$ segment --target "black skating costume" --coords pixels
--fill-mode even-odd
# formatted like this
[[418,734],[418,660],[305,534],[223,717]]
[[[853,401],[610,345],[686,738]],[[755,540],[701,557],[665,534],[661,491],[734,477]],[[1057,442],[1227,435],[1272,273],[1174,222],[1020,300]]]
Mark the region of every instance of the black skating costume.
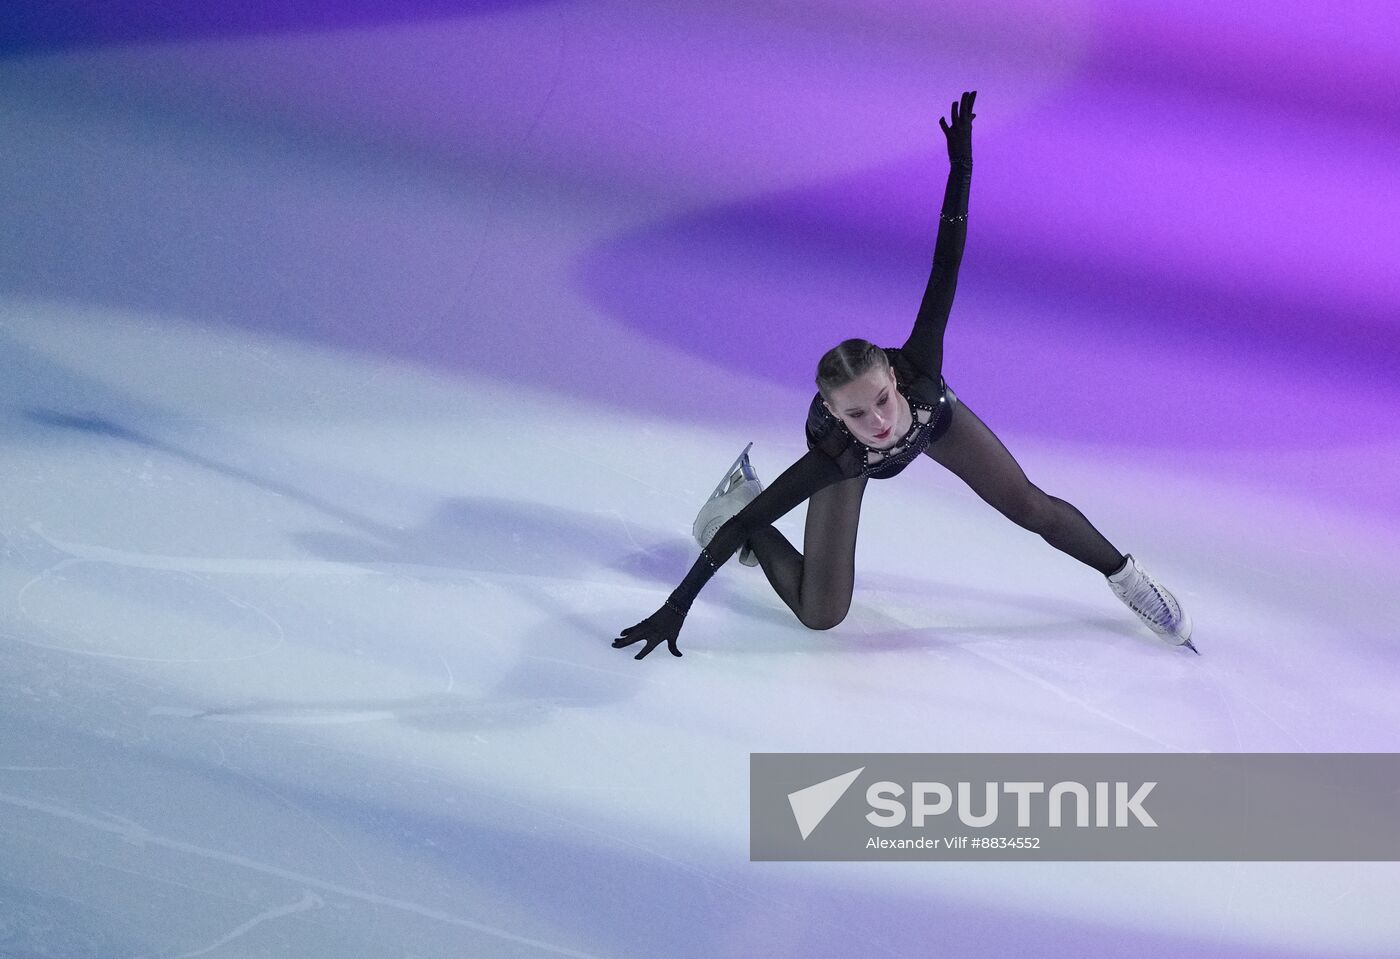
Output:
[[902,347],[885,350],[897,380],[897,388],[909,403],[913,420],[909,431],[890,449],[878,450],[861,443],[828,411],[818,392],[810,404],[806,426],[808,453],[783,472],[748,505],[721,527],[667,602],[679,611],[686,612],[704,584],[758,529],[771,524],[826,486],[859,476],[882,480],[895,476],[947,431],[957,399],[942,379],[943,340],[952,305],[965,244],[972,166],[970,155],[953,161],[945,189],[930,278],[912,332]]
[[[810,405],[806,426],[808,452],[720,527],[677,588],[653,616],[625,630],[612,644],[618,648],[645,641],[640,659],[662,642],[679,657],[676,639],[685,616],[702,587],[747,541],[758,555],[771,585],[807,626],[827,629],[845,617],[854,580],[854,546],[865,479],[891,479],[923,452],[964,480],[980,497],[1017,524],[1040,535],[1048,543],[1107,576],[1129,568],[1128,561],[1074,506],[1035,487],[993,432],[949,390],[942,376],[944,336],[954,297],[965,242],[972,167],[971,130],[973,92],[953,105],[951,126],[939,120],[948,140],[950,168],[942,205],[930,277],[911,334],[901,347],[885,349],[898,389],[908,402],[912,416],[910,430],[888,449],[875,449],[859,441],[826,409],[819,392]],[[771,524],[802,502],[810,499],[804,557]]]

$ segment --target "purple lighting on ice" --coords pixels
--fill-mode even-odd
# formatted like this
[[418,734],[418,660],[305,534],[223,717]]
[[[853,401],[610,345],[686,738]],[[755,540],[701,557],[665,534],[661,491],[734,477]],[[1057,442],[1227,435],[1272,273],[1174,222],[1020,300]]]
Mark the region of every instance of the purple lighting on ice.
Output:
[[[834,863],[749,863],[746,780],[750,752],[1390,751],[1400,749],[1396,583],[1400,550],[1400,18],[1392,1],[1007,0],[953,4],[884,0],[259,0],[253,4],[0,2],[0,695],[0,953],[30,955],[528,956],[828,959],[857,955],[1290,957],[1400,955],[1395,863]],[[766,482],[800,455],[816,360],[842,338],[903,343],[927,281],[948,161],[937,118],[970,89],[978,92],[968,239],[945,345],[945,377],[1045,491],[1071,502],[1190,606],[1201,656],[1178,656],[1124,612],[1098,576],[1001,517],[954,476],[924,459],[864,495],[854,601],[838,629],[806,630],[757,571],[729,563],[688,613],[683,658],[616,659],[610,637],[656,608],[696,559],[690,517],[746,441]],[[804,506],[774,524],[804,549]]]

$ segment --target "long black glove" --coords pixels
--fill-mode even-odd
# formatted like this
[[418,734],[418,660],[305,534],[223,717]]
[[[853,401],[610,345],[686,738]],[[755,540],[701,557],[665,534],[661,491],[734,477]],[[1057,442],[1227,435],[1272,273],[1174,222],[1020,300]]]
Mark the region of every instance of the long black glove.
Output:
[[971,121],[975,115],[971,110],[977,91],[963,92],[961,103],[955,102],[951,105],[952,125],[939,118],[939,123],[947,138],[950,167],[941,208],[930,277],[911,334],[901,350],[905,356],[932,378],[937,379],[941,374],[943,359],[943,340],[953,302],[966,236],[972,165]]
[[666,642],[673,656],[682,656],[676,644],[676,638],[688,610],[702,588],[755,531],[774,522],[817,491],[848,478],[836,460],[820,450],[810,450],[778,477],[736,515],[725,522],[696,559],[691,569],[659,610],[645,620],[622,631],[622,635],[611,644],[619,649],[641,641],[647,644],[635,658],[642,659],[661,643]]
[[666,643],[670,652],[677,657],[683,656],[677,646],[678,634],[686,616],[669,605],[664,604],[659,610],[640,623],[622,630],[620,637],[614,640],[612,644],[614,648],[623,648],[639,642],[645,642],[645,646],[634,658],[640,661],[662,643]]
[[940,116],[939,123],[947,138],[950,163],[955,165],[964,162],[970,164],[972,160],[972,144],[971,140],[972,124],[975,115],[972,111],[977,91],[965,92],[961,95],[961,102],[953,102],[951,106],[951,125]]

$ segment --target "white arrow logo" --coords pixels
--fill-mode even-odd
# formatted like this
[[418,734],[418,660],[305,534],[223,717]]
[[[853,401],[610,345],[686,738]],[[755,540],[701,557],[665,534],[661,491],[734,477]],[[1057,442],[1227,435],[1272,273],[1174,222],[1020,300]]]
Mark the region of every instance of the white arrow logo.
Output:
[[812,833],[864,769],[860,768],[788,794],[789,803],[804,841]]

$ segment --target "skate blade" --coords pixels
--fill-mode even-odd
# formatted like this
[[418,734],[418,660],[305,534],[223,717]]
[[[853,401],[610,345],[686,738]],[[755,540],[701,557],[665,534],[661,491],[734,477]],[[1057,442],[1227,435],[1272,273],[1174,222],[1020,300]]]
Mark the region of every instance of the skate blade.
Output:
[[710,496],[709,500],[715,499],[725,494],[738,483],[750,477],[753,471],[749,464],[747,454],[753,445],[751,441],[726,471],[723,478]]
[[758,478],[747,454],[747,446],[744,454],[741,455],[739,467],[739,471],[741,474],[741,482],[746,481],[758,482]]

